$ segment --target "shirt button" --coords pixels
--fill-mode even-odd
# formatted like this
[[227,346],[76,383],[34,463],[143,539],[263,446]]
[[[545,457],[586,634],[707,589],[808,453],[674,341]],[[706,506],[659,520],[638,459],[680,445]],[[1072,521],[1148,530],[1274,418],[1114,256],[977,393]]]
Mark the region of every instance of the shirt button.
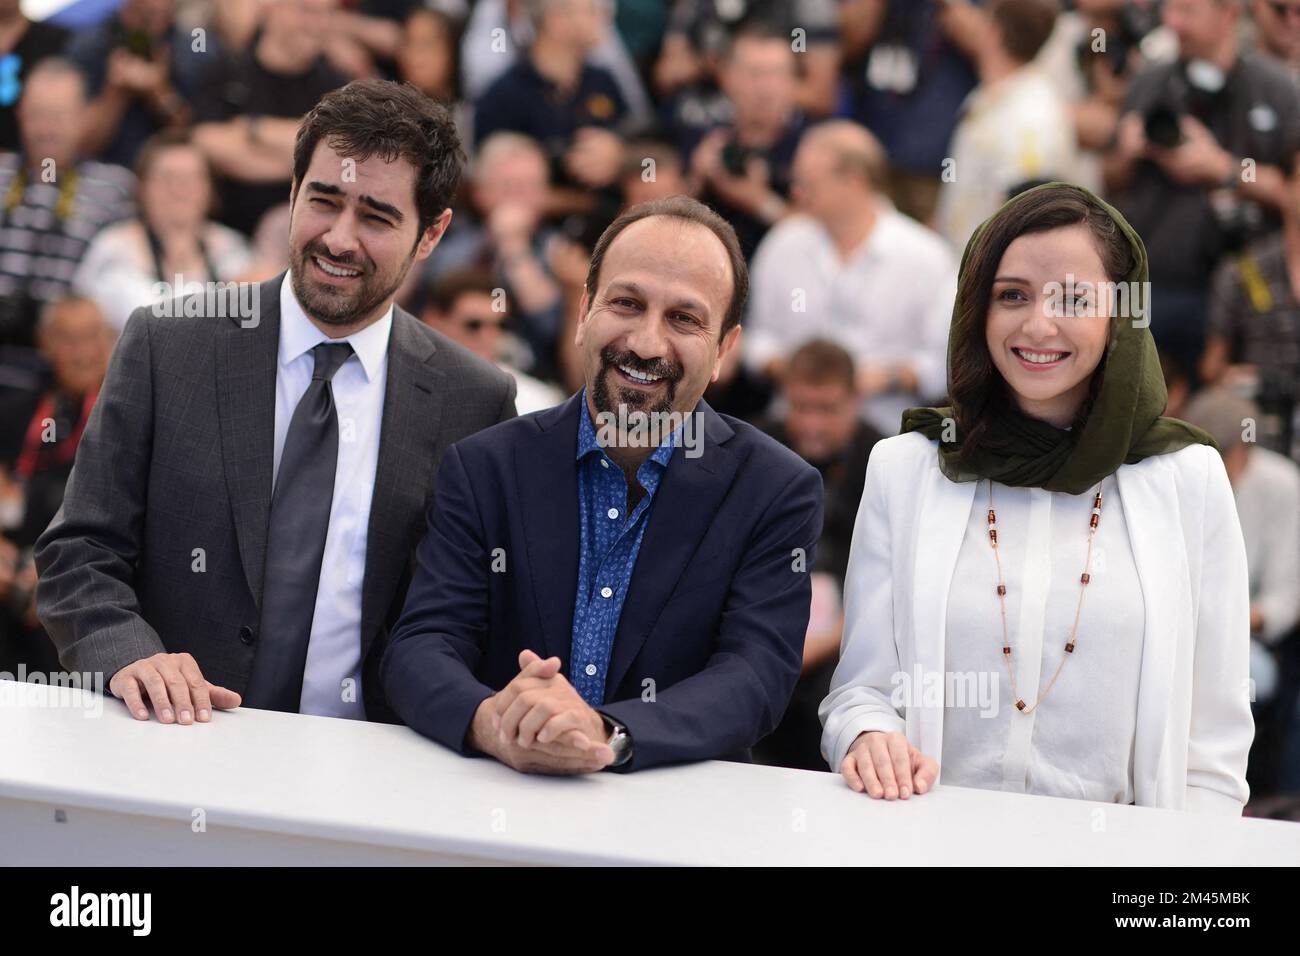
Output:
[[609,463],[607,459],[601,458],[600,463],[602,467],[607,469],[610,467]]
[[614,508],[610,508],[607,513],[607,516],[611,519],[617,519],[619,514],[618,510]]
[[610,598],[613,593],[612,589],[609,587],[603,587],[600,592],[602,597],[606,598]]
[[585,673],[589,676],[595,676],[598,671],[596,665],[588,663],[585,668]]

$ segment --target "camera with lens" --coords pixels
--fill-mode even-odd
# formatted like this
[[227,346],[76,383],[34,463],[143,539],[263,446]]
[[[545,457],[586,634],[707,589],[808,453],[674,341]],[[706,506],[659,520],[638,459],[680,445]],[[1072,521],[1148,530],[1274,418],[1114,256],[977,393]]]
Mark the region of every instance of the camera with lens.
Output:
[[1264,225],[1264,217],[1259,205],[1243,201],[1229,190],[1222,190],[1210,195],[1210,203],[1220,235],[1220,240],[1224,253],[1235,254],[1243,251],[1252,239],[1258,236]]
[[746,175],[748,164],[751,158],[759,155],[759,151],[751,148],[743,147],[733,135],[722,148],[720,157],[723,167],[731,176],[740,177]]
[[1115,15],[1116,29],[1107,31],[1106,43],[1103,49],[1096,50],[1091,32],[1080,41],[1077,48],[1077,55],[1081,69],[1087,75],[1087,62],[1094,56],[1102,56],[1113,76],[1119,77],[1129,70],[1131,53],[1139,48],[1143,39],[1160,25],[1159,11],[1156,6],[1129,2],[1123,5]]
[[1193,59],[1179,66],[1170,75],[1169,82],[1158,99],[1143,112],[1144,133],[1149,143],[1161,148],[1174,148],[1183,142],[1181,122],[1184,115],[1205,116],[1211,113],[1219,96],[1223,93],[1227,80],[1225,72],[1215,64],[1205,59]]
[[137,28],[129,28],[122,24],[119,20],[115,20],[111,26],[110,44],[112,48],[121,48],[141,59],[152,60],[156,51],[156,43],[147,31]]
[[1151,144],[1163,148],[1173,148],[1181,144],[1183,137],[1181,126],[1181,118],[1183,114],[1175,104],[1170,101],[1160,101],[1149,108],[1143,115],[1143,124],[1145,137]]

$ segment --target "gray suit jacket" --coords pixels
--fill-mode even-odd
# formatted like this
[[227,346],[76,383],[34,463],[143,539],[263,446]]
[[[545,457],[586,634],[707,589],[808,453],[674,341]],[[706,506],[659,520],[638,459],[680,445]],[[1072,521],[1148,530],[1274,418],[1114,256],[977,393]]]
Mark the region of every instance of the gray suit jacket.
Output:
[[[105,684],[120,667],[160,652],[190,652],[209,681],[244,693],[254,662],[272,486],[275,397],[282,275],[261,284],[258,322],[244,328],[238,318],[157,316],[147,306],[135,310],[116,348],[102,389],[81,441],[62,507],[36,545],[39,614],[67,670],[102,673]],[[387,360],[388,373],[362,592],[361,628],[364,701],[369,719],[394,721],[376,675],[389,628],[402,609],[414,547],[423,531],[438,463],[449,444],[514,415],[514,379],[395,307]]]

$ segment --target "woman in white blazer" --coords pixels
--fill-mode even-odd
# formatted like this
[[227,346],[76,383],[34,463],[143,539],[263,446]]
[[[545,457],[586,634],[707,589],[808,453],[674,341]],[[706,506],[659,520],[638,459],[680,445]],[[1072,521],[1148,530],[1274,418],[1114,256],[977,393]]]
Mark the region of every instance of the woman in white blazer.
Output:
[[1248,676],[1249,604],[1245,549],[1225,468],[1208,434],[1162,414],[1167,396],[1150,330],[1145,246],[1119,213],[1084,189],[1054,182],[1016,196],[973,235],[964,253],[949,343],[950,407],[905,412],[902,434],[878,443],[870,457],[845,584],[845,629],[840,662],[821,710],[823,755],[854,789],[884,799],[905,798],[944,784],[1238,815],[1248,796],[1244,770],[1253,734]]

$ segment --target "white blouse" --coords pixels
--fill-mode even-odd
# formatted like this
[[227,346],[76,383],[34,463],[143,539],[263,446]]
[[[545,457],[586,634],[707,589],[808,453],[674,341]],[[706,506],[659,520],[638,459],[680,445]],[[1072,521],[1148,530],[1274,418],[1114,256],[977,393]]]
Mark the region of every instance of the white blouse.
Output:
[[73,287],[78,293],[94,300],[114,328],[121,331],[136,308],[178,295],[204,291],[200,282],[230,282],[238,280],[252,265],[251,245],[242,234],[220,223],[209,221],[203,226],[203,235],[213,267],[219,275],[193,274],[184,276],[187,288],[173,291],[170,286],[175,276],[166,276],[163,295],[156,294],[159,283],[146,234],[138,219],[129,219],[105,228],[93,239],[74,276]]
[[[904,733],[912,746],[940,762],[939,787],[990,773],[989,786],[1134,802],[1143,806],[1240,817],[1249,793],[1244,774],[1253,733],[1249,679],[1249,594],[1245,546],[1222,456],[1208,445],[1195,445],[1121,466],[1107,482],[1096,546],[1102,550],[1081,613],[1076,652],[1069,656],[1054,689],[1034,715],[1019,713],[1005,690],[995,568],[986,535],[987,483],[950,481],[941,470],[935,441],[911,432],[879,441],[873,449],[853,537],[845,586],[844,631],[840,660],[818,713],[823,723],[822,753],[836,771],[859,734],[872,731]],[[1010,634],[1024,695],[1032,703],[1058,661],[1071,626],[1092,495],[1072,496],[997,488],[994,496],[1006,561]],[[963,670],[999,674],[998,716],[978,718],[944,707],[945,677]],[[949,734],[971,741],[962,747]]]
[[988,481],[978,483],[953,574],[947,613],[946,672],[941,765],[945,784],[1126,804],[1134,800],[1133,763],[1145,606],[1114,474],[1102,481],[1102,509],[1072,655],[1063,650],[1073,627],[1087,550],[1087,532],[1096,486],[1079,495],[994,485],[993,498],[1006,593],[1007,627],[1019,696],[1032,708],[1064,657],[1068,659],[1043,703],[1026,714],[1017,710],[1002,651],[1003,635],[997,587],[997,564],[987,535]]

